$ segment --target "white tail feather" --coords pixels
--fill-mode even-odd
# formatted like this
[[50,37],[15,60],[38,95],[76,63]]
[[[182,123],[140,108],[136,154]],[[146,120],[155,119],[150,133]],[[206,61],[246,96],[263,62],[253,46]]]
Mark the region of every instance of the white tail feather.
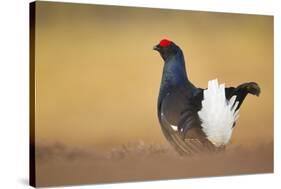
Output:
[[218,79],[208,81],[208,89],[204,90],[204,98],[202,102],[202,109],[198,113],[199,116],[202,122],[201,126],[203,131],[207,137],[214,145],[218,147],[222,145],[226,145],[229,141],[231,137],[232,133],[233,123],[237,120],[239,116],[239,111],[235,109],[239,106],[239,102],[235,102],[237,96],[232,96],[230,100],[228,101],[225,96],[225,84],[218,84]]

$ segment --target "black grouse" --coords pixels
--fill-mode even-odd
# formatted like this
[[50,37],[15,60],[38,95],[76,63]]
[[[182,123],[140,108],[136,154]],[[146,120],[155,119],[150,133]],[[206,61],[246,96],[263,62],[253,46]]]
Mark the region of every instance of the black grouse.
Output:
[[232,132],[238,117],[239,109],[248,93],[254,95],[259,96],[260,92],[260,88],[258,84],[254,82],[244,83],[236,87],[230,87],[226,88],[223,84],[218,84],[217,79],[209,81],[207,89],[198,88],[193,85],[186,74],[185,62],[183,52],[176,44],[169,40],[163,39],[153,49],[159,52],[164,61],[164,65],[157,107],[158,113],[158,117],[163,133],[166,138],[180,155],[190,155],[198,152],[211,151],[219,151],[225,148],[225,145],[230,141]]

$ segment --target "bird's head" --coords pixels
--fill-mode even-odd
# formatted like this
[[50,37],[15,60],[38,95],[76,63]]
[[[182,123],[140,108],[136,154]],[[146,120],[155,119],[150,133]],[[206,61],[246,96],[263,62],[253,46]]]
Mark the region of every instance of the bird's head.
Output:
[[167,39],[163,39],[158,43],[160,44],[155,45],[153,48],[153,50],[155,50],[159,52],[161,56],[164,60],[165,61],[170,57],[176,55],[177,53],[180,49],[176,44],[171,41]]

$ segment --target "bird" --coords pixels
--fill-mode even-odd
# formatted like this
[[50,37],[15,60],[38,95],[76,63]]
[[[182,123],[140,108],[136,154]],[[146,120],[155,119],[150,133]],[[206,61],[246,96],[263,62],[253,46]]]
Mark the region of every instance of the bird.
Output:
[[208,80],[208,88],[201,88],[197,87],[190,81],[186,71],[185,59],[182,49],[169,39],[163,39],[152,49],[158,51],[164,62],[162,76],[158,98],[157,107],[157,111],[158,119],[160,123],[161,129],[165,137],[178,154],[183,156],[196,154],[204,152],[216,152],[225,151],[226,147],[229,143],[239,115],[239,111],[242,104],[248,94],[259,96],[261,91],[259,85],[255,82],[246,82],[241,84],[236,87],[226,87],[225,84],[219,84],[218,79]]

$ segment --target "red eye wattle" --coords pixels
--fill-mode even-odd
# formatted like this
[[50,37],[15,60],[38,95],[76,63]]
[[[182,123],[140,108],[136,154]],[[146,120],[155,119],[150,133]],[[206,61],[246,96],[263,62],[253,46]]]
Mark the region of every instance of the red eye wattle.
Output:
[[168,46],[171,44],[171,41],[167,39],[164,39],[160,41],[159,45],[163,47]]

